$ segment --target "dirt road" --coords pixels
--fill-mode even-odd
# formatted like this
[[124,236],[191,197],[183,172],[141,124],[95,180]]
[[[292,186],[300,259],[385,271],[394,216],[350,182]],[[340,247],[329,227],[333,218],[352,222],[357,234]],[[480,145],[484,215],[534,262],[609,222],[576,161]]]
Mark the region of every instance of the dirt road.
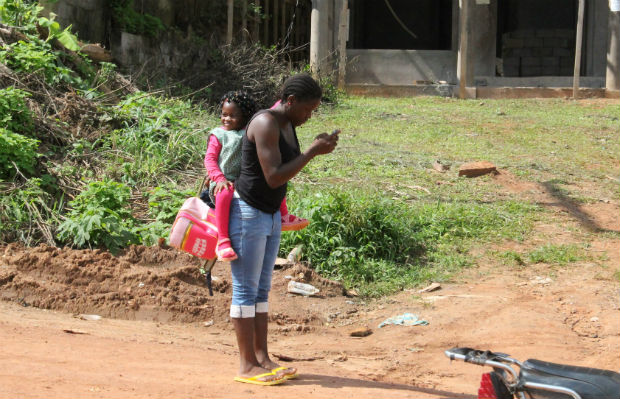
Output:
[[[434,292],[405,291],[390,297],[369,301],[343,296],[340,285],[322,279],[300,264],[275,270],[270,313],[270,350],[277,357],[294,359],[281,364],[298,366],[300,378],[275,387],[260,387],[232,382],[238,362],[233,330],[227,316],[230,297],[230,277],[225,265],[216,265],[215,297],[209,297],[194,259],[170,249],[134,247],[117,258],[103,251],[81,251],[43,247],[26,249],[13,244],[0,249],[0,398],[41,398],[170,398],[274,398],[306,397],[475,398],[482,368],[447,360],[442,351],[458,345],[505,352],[521,360],[531,358],[618,371],[620,303],[617,274],[620,263],[620,208],[616,202],[585,205],[577,210],[608,232],[590,233],[580,217],[543,197],[536,199],[553,211],[555,223],[540,222],[528,242],[504,242],[474,250],[477,265]],[[499,264],[486,254],[488,250],[525,250],[549,243],[581,243],[587,234],[589,258],[564,266],[540,264],[514,267]],[[290,277],[314,284],[322,290],[319,297],[304,298],[285,293]],[[407,312],[414,313],[429,325],[377,327],[383,320]],[[349,336],[352,329],[370,327],[372,334],[359,338]],[[520,190],[508,180],[500,181],[510,190]],[[84,320],[93,314],[102,316],[101,320]]]

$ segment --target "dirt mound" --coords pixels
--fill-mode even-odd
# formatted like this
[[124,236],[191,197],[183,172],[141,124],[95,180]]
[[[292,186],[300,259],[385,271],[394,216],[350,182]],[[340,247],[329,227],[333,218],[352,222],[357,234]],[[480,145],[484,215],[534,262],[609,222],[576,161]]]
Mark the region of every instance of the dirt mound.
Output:
[[[122,319],[191,322],[210,321],[225,324],[228,320],[231,286],[230,270],[227,264],[217,264],[213,270],[213,296],[209,295],[204,275],[199,271],[204,261],[169,247],[159,247],[131,246],[117,256],[102,250],[79,250],[42,245],[30,249],[19,244],[10,244],[0,248],[0,299],[38,308],[81,314],[97,314],[105,317]],[[270,315],[284,332],[307,332],[329,319],[330,305],[324,308],[323,304],[326,298],[342,297],[344,290],[342,284],[321,277],[313,270],[301,264],[287,266],[274,271],[271,303],[279,310]],[[287,293],[287,284],[292,280],[311,284],[320,289],[319,294],[311,298]],[[316,303],[316,307],[308,312],[308,302]]]
[[[28,249],[16,244],[11,244],[0,249],[3,254],[0,266],[0,299],[14,301],[24,305],[75,313],[95,313],[103,316],[126,319],[193,321],[201,321],[223,316],[228,305],[215,301],[226,302],[228,295],[209,296],[204,277],[200,272],[201,261],[186,254],[167,248],[132,246],[119,256],[113,256],[107,251],[62,249],[44,245]],[[229,280],[221,278],[213,282],[214,291],[221,293],[227,292],[230,288]]]

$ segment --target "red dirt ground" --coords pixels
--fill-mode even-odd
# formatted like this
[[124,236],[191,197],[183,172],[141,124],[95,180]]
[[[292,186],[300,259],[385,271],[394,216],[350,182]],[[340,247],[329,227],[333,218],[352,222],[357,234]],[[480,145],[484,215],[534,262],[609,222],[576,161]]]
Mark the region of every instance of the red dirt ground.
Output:
[[[0,397],[5,398],[126,398],[211,397],[244,398],[308,397],[475,398],[482,368],[448,360],[442,352],[454,346],[467,346],[509,353],[517,359],[535,358],[554,362],[618,370],[620,303],[617,274],[620,263],[620,216],[618,199],[585,205],[562,204],[535,183],[523,183],[504,171],[494,179],[510,193],[526,197],[553,210],[554,223],[538,223],[532,239],[525,242],[503,242],[473,251],[478,266],[462,273],[436,291],[425,293],[409,290],[378,300],[367,301],[344,296],[340,285],[320,278],[302,265],[286,266],[275,271],[270,306],[270,350],[277,357],[295,359],[281,364],[298,366],[302,377],[277,387],[261,387],[232,382],[238,363],[234,333],[228,319],[230,276],[225,263],[215,266],[214,297],[209,297],[196,259],[169,248],[133,247],[116,257],[104,251],[62,249],[44,246],[28,249],[15,244],[0,247],[0,349]],[[525,251],[547,243],[581,243],[587,234],[589,259],[560,267],[542,264],[518,267],[503,265],[485,255],[487,250]],[[321,289],[319,297],[298,297],[285,292],[289,277],[315,285]],[[430,323],[425,326],[378,326],[384,319],[410,311]],[[360,338],[349,336],[352,329],[369,327],[373,334]],[[84,320],[93,314],[103,317],[99,320]]]

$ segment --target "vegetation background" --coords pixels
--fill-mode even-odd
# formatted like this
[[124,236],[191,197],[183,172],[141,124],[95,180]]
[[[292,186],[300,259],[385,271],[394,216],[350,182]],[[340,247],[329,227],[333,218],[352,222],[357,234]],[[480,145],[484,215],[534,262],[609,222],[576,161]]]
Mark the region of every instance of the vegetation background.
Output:
[[[324,78],[326,98],[313,119],[298,130],[303,147],[318,133],[338,128],[342,130],[340,145],[333,155],[315,160],[290,184],[289,207],[296,214],[311,219],[311,225],[303,231],[283,234],[282,256],[301,244],[302,259],[324,276],[335,279],[367,296],[377,296],[432,280],[439,281],[477,262],[472,247],[499,240],[527,240],[534,222],[554,217],[536,203],[512,197],[499,188],[491,176],[469,179],[457,176],[457,168],[467,161],[487,160],[517,177],[544,184],[552,192],[577,205],[618,199],[618,104],[557,99],[507,100],[460,100],[436,97],[394,99],[350,97],[338,91]],[[96,63],[80,52],[76,36],[50,19],[41,17],[38,3],[16,0],[0,0],[0,193],[0,243],[20,241],[32,246],[42,243],[87,248],[104,248],[116,253],[133,244],[150,246],[167,235],[181,202],[196,193],[205,174],[202,164],[208,130],[219,124],[214,99],[220,96],[214,88],[201,98],[188,88],[140,90],[110,63]],[[275,89],[284,77],[303,69],[282,63],[277,49],[240,45],[235,51],[221,50],[215,71],[228,71],[246,63],[251,67],[220,82],[234,88],[251,75],[264,107],[275,99]],[[588,231],[581,245],[546,245],[527,253],[507,252],[485,254],[518,268],[537,262],[564,264],[588,257],[588,234],[618,234],[610,231]],[[443,173],[432,168],[436,160],[451,167]],[[590,184],[592,196],[584,197],[577,187]]]

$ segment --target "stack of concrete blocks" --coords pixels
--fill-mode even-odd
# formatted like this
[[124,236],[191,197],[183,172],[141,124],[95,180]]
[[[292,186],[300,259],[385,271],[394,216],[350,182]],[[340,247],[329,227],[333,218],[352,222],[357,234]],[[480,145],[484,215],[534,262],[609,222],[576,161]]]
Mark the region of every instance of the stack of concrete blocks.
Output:
[[568,29],[539,29],[537,30],[522,30],[505,33],[502,37],[503,77],[556,76],[573,76],[574,64],[575,40],[575,31]]

